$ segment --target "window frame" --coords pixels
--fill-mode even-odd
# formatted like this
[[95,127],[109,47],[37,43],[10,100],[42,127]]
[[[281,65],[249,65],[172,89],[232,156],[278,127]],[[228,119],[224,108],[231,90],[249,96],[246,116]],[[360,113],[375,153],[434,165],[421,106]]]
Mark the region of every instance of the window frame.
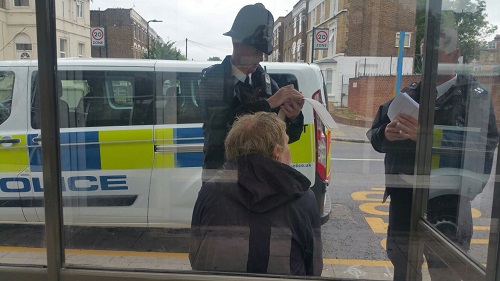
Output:
[[[403,48],[410,48],[411,46],[411,39],[412,33],[410,32],[405,32],[405,37],[404,44]],[[395,41],[395,47],[398,48],[399,48],[400,32],[398,32],[400,31],[396,32]],[[409,38],[408,39],[408,40],[405,39]],[[409,42],[406,42],[407,41]]]
[[61,37],[59,41],[59,57],[64,58],[68,57],[68,39],[63,37]]
[[[0,73],[3,74],[7,73],[10,76],[12,76],[12,79],[10,93],[10,99],[8,96],[6,100],[0,99],[0,117],[6,112],[4,111],[8,111],[8,115],[7,115],[4,120],[0,119],[0,124],[2,124],[9,119],[12,113],[11,106],[12,108],[12,103],[14,96],[14,87],[16,79],[15,73],[14,71],[2,70]],[[0,85],[2,81],[3,83],[3,79],[0,79]],[[0,77],[5,77],[5,75],[3,76],[0,75]]]
[[338,9],[338,0],[330,0],[330,17],[336,16],[334,15],[337,13]]
[[84,11],[83,10],[83,1],[79,0],[76,0],[76,15],[77,19],[79,18],[83,18]]
[[[18,43],[14,44],[16,45],[16,51],[32,51],[32,44],[30,43]],[[19,48],[19,45],[23,45],[23,47],[29,47],[27,48]]]
[[[13,6],[16,7],[29,7],[30,5],[30,1],[28,0],[13,0]],[[15,3],[17,2],[18,4]]]
[[85,43],[79,42],[78,45],[78,57],[83,58],[85,54]]

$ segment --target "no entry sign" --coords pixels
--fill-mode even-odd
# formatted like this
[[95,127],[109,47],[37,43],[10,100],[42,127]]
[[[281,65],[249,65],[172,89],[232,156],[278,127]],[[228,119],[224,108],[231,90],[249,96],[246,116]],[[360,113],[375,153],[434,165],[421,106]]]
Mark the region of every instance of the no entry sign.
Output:
[[314,40],[313,45],[314,43],[314,49],[319,50],[327,50],[328,48],[328,46],[329,32],[327,28],[315,28],[314,36]]

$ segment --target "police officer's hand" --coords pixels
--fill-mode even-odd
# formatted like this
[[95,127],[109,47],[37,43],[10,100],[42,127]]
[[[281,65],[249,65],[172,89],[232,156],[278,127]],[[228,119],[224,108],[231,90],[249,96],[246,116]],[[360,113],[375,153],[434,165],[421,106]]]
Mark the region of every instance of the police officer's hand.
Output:
[[291,101],[297,103],[303,103],[303,97],[301,93],[294,89],[293,85],[289,85],[281,88],[274,94],[270,97],[267,100],[267,101],[272,109],[279,107],[287,101]]
[[418,123],[416,119],[406,114],[401,113],[398,117],[387,125],[384,132],[386,139],[390,141],[405,140],[411,139],[415,141],[417,137]]
[[303,107],[304,103],[304,99],[296,100],[298,99],[292,99],[286,101],[281,105],[280,110],[284,112],[287,117],[290,121],[294,121],[300,113]]

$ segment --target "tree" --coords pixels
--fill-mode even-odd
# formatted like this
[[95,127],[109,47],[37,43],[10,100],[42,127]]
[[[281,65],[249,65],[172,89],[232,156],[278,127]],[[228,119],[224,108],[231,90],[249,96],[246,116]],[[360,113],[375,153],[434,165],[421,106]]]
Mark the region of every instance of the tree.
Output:
[[[470,63],[471,61],[479,59],[479,55],[480,49],[486,45],[486,38],[497,30],[497,26],[490,24],[486,19],[486,7],[485,0],[450,0],[448,1],[443,1],[443,9],[441,21],[441,26],[456,29],[458,33],[460,44],[460,48],[461,52],[464,57],[464,63]],[[426,0],[418,0],[417,5],[416,26],[417,24],[416,41],[416,54],[420,54],[419,45],[420,40],[424,37],[425,23],[425,4]]]
[[219,58],[221,57],[216,57],[218,56],[214,57],[209,57],[207,61],[223,61]]
[[[174,60],[186,60],[186,57],[181,53],[179,49],[178,49],[174,47],[173,48],[174,42],[167,41],[166,43],[162,43],[157,41],[153,41],[150,45],[150,57],[151,59]],[[144,54],[143,58],[147,58],[147,54],[148,53]]]

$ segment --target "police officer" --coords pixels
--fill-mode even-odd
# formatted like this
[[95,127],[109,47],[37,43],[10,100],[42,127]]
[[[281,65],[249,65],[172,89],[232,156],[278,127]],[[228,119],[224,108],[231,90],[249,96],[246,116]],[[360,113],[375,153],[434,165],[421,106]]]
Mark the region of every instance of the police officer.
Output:
[[[440,153],[439,168],[453,168],[470,171],[488,178],[491,171],[494,153],[499,138],[491,95],[471,76],[457,73],[453,70],[439,69],[436,78],[436,94],[434,124],[454,129],[443,133],[443,144],[451,153]],[[387,114],[392,99],[380,106],[372,126],[367,135],[374,149],[385,154],[386,191],[384,201],[390,196],[388,229],[386,251],[394,267],[393,281],[406,280],[409,245],[413,188],[412,182],[403,181],[400,175],[413,175],[416,155],[416,146],[418,123],[416,119],[406,114],[401,114],[391,122]],[[427,219],[440,231],[464,250],[469,251],[472,235],[472,225],[471,202],[477,194],[481,192],[486,182],[470,193],[464,190],[474,189],[472,183],[464,180],[461,186],[457,186],[458,192],[447,189],[440,196],[430,197],[427,206]],[[439,44],[439,64],[457,65],[460,55],[458,35],[455,29],[441,28]],[[436,255],[426,248],[424,251],[431,280],[459,280]],[[421,82],[412,84],[404,89],[415,101],[419,102]],[[479,151],[484,151],[483,155],[476,153],[474,157],[464,154],[465,147],[472,147],[471,143]],[[464,133],[460,133],[460,128],[480,128],[479,132]],[[438,186],[431,185],[430,191],[439,191]]]
[[244,6],[238,13],[230,30],[223,34],[232,38],[233,51],[231,56],[226,56],[222,63],[214,65],[202,71],[197,98],[203,122],[204,144],[203,173],[203,181],[207,181],[224,164],[224,140],[235,118],[240,115],[262,111],[273,111],[279,114],[286,122],[290,143],[298,140],[302,132],[303,124],[303,116],[301,112],[304,102],[302,94],[291,85],[279,88],[260,65],[264,54],[268,55],[272,54],[272,33],[274,21],[272,14],[260,3]]

